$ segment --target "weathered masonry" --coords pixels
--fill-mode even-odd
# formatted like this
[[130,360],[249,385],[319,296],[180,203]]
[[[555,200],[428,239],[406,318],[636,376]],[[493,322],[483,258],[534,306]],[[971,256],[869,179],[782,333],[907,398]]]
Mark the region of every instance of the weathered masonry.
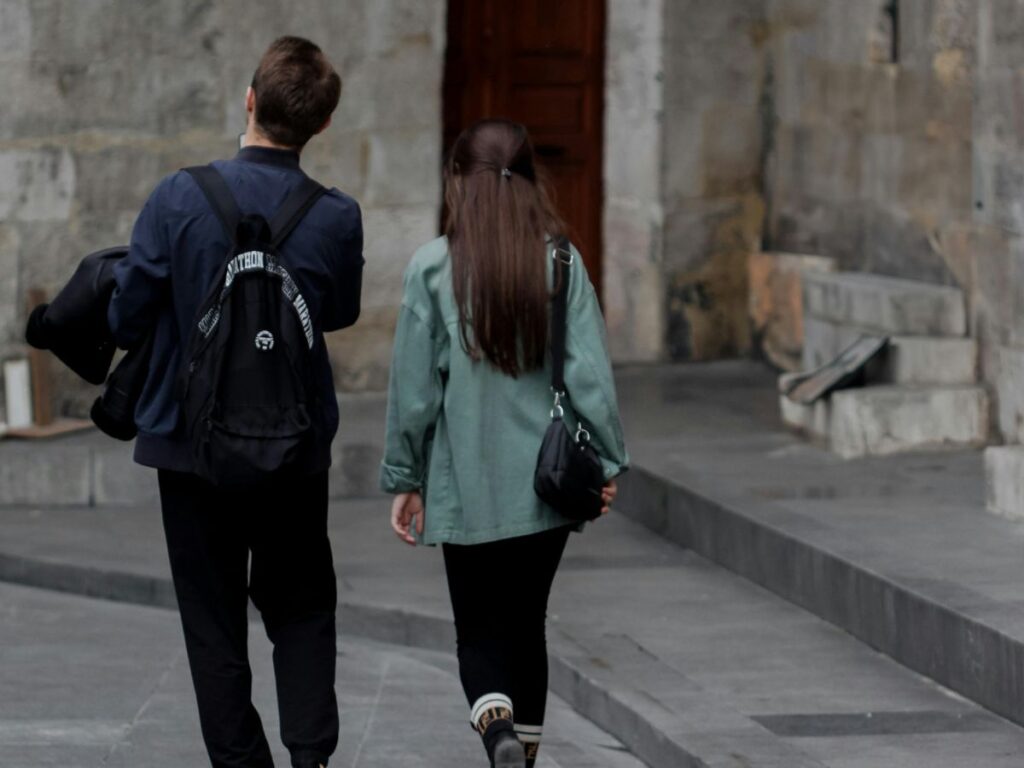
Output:
[[[1024,212],[1024,127],[1018,107],[1024,51],[1024,2],[1017,0],[560,0],[558,34],[543,25],[551,3],[523,0],[511,20],[505,3],[434,0],[313,0],[299,4],[268,0],[179,0],[163,3],[0,0],[0,80],[6,100],[0,119],[0,357],[18,356],[26,291],[36,286],[53,291],[82,253],[126,240],[136,211],[159,177],[179,167],[231,153],[243,120],[242,97],[257,56],[273,37],[287,30],[322,43],[346,79],[341,106],[330,130],[310,144],[303,162],[311,174],[352,194],[363,203],[367,234],[365,308],[359,326],[330,340],[339,388],[380,389],[384,384],[402,270],[415,247],[437,234],[440,217],[440,169],[444,143],[460,122],[495,105],[535,122],[551,164],[562,169],[562,206],[572,209],[602,294],[614,356],[620,361],[705,359],[749,353],[753,345],[747,314],[747,256],[764,249],[832,258],[839,268],[958,287],[966,297],[968,334],[978,342],[980,379],[990,388],[995,439],[1019,443],[1024,435]],[[59,383],[67,409],[87,396],[67,378]],[[483,84],[458,77],[460,68],[491,73]],[[541,62],[554,49],[566,66]]]

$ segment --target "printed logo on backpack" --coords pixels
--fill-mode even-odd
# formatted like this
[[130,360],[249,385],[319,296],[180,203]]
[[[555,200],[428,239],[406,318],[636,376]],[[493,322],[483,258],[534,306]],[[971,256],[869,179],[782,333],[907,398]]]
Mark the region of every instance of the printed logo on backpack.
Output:
[[269,351],[273,349],[274,343],[274,336],[270,331],[262,330],[256,334],[255,344],[256,348],[261,351]]
[[308,178],[293,191],[270,223],[259,216],[241,214],[223,177],[211,166],[185,169],[200,186],[228,234],[232,246],[196,318],[179,386],[184,424],[191,443],[196,474],[221,487],[257,484],[272,474],[291,469],[299,470],[313,437],[313,419],[316,413],[311,377],[311,355],[315,340],[312,318],[302,293],[280,258],[280,246],[325,190]]

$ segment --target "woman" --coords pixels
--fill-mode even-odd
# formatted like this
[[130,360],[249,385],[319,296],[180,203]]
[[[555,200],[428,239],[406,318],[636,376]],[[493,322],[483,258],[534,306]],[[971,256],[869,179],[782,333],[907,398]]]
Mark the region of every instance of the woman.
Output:
[[545,618],[550,587],[573,523],[540,501],[533,489],[533,475],[541,440],[550,421],[549,307],[555,279],[569,279],[565,377],[570,407],[565,410],[585,424],[605,469],[604,513],[616,495],[615,478],[627,463],[599,305],[577,251],[569,264],[555,265],[553,244],[564,229],[539,180],[532,145],[523,125],[490,119],[474,125],[457,139],[446,168],[447,235],[418,249],[406,272],[390,382],[385,453],[380,487],[393,494],[392,527],[406,543],[442,544],[456,628],[460,676],[470,707],[470,722],[482,737],[492,766],[511,768],[533,767],[541,737],[547,689]]

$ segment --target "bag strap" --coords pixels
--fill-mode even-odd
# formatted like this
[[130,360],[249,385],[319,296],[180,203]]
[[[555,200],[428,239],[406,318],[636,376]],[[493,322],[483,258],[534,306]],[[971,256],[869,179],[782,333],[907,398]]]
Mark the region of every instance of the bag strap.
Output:
[[238,226],[242,218],[241,212],[231,191],[222,175],[211,165],[187,167],[183,170],[191,176],[204,194],[232,243],[236,241]]
[[556,242],[552,257],[555,261],[554,272],[557,289],[552,300],[551,321],[552,386],[555,395],[556,407],[561,396],[566,394],[564,375],[566,344],[567,311],[570,273],[573,257],[568,238],[563,236]]
[[[196,182],[207,199],[224,228],[231,242],[235,242],[238,228],[242,215],[233,194],[223,176],[211,165],[189,167],[184,169]],[[270,244],[276,248],[283,243],[310,209],[327,191],[321,184],[304,175],[301,181],[285,200],[269,224],[272,239]]]
[[288,196],[270,222],[270,229],[272,238],[271,245],[275,248],[279,247],[288,237],[312,207],[327,191],[322,185],[307,176],[303,176],[299,184]]

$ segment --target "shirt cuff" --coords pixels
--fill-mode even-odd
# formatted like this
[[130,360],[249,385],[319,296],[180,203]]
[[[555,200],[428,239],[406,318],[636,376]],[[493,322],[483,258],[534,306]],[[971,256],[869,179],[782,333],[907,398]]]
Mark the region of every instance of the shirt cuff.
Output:
[[629,468],[628,461],[622,464],[605,459],[601,456],[601,461],[604,474],[604,478],[606,482],[626,472]]
[[412,469],[382,463],[380,471],[379,484],[380,489],[386,493],[396,494],[401,493],[407,493],[421,490],[423,482]]

